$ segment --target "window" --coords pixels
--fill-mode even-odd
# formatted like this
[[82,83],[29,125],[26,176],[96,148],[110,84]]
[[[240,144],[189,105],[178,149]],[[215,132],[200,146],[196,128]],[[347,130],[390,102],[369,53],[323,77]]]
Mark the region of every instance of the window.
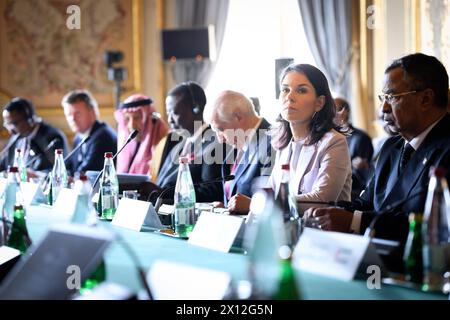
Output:
[[213,101],[219,92],[228,89],[241,92],[247,96],[259,97],[261,108],[261,115],[273,123],[280,110],[279,105],[275,97],[275,59],[286,57],[292,57],[296,63],[307,63],[314,64],[314,60],[310,51],[304,32],[297,0],[230,0],[228,18],[222,47],[217,64],[206,90],[209,102]]

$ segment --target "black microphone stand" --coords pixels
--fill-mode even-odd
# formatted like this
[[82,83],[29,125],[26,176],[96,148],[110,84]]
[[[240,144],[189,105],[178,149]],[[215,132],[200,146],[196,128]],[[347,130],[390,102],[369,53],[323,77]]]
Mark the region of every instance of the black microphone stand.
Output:
[[45,149],[38,154],[34,156],[31,160],[27,161],[26,165],[24,166],[28,167],[31,165],[44,154],[48,151],[54,147],[54,145],[60,141],[58,138],[54,138]]
[[64,159],[64,163],[66,163],[68,159],[72,157],[74,153],[78,151],[82,146],[84,144],[92,137],[89,135],[88,135],[72,150]]
[[[129,136],[127,140],[123,146],[120,149],[113,157],[112,160],[114,161],[115,159],[126,146],[137,136],[139,132],[138,130],[134,130]],[[102,169],[96,177],[92,186],[92,191],[94,190],[104,170]]]

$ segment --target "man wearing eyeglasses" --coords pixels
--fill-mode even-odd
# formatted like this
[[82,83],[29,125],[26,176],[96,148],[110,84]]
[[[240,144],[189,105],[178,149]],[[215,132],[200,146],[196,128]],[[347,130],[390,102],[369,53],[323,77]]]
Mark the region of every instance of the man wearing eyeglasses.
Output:
[[67,141],[65,135],[61,131],[42,121],[35,113],[34,106],[31,101],[21,98],[14,98],[4,106],[2,114],[3,118],[3,125],[8,131],[11,136],[6,146],[0,153],[0,171],[5,171],[8,167],[13,165],[16,149],[20,149],[23,156],[23,161],[26,165],[28,169],[28,177],[37,177],[37,171],[48,171],[53,168],[54,156],[54,150],[60,148],[67,151]]
[[[450,115],[447,113],[449,78],[444,66],[434,57],[421,54],[412,54],[396,60],[386,69],[383,88],[383,93],[379,96],[384,120],[392,131],[400,134],[388,139],[382,147],[374,175],[368,186],[359,198],[353,202],[353,212],[335,208],[313,209],[306,212],[307,216],[317,217],[322,229],[346,232],[364,233],[366,229],[381,212],[385,211],[384,215],[372,226],[376,237],[395,240],[405,243],[408,232],[408,212],[423,212],[427,188],[429,181],[429,169],[434,166],[450,169]],[[395,206],[391,212],[386,212],[388,208],[401,200],[405,200],[403,204]]]

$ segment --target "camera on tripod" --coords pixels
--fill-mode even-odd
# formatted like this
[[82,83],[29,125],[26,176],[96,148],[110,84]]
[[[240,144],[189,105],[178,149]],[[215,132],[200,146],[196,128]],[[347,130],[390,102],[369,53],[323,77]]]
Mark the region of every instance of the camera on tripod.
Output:
[[121,85],[123,81],[127,80],[127,69],[119,66],[115,67],[114,65],[123,61],[124,55],[122,51],[106,51],[104,55],[104,61],[108,70],[108,80],[115,82],[114,91],[114,95],[116,108],[118,108],[120,101],[120,96],[123,89]]
[[123,60],[124,56],[123,52],[119,51],[106,51],[105,53],[104,60],[106,65],[108,69],[108,78],[110,81],[119,82],[125,81],[127,78],[127,72],[126,68],[122,67],[114,67],[114,64],[119,63]]

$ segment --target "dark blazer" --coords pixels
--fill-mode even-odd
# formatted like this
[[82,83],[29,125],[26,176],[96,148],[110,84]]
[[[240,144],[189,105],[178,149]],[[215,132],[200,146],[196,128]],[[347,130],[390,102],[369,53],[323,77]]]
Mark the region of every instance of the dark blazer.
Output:
[[369,164],[369,169],[356,169],[352,168],[352,200],[358,197],[362,190],[364,190],[369,180],[372,173],[371,167],[371,163],[374,151],[371,138],[365,132],[350,125],[352,131],[351,135],[347,137],[347,141],[349,149],[350,156],[352,160],[357,157],[360,157],[367,160]]
[[[195,144],[196,146],[192,155],[191,162],[189,166],[193,182],[195,184],[221,177],[221,167],[224,159],[223,144],[218,143],[217,138],[211,128],[207,127]],[[180,137],[181,140],[167,152],[160,169],[157,180],[157,185],[162,189],[176,186],[179,164],[178,162],[179,156],[187,140]],[[195,186],[196,198],[196,202],[204,202],[221,201],[223,197],[223,191],[221,182]],[[167,192],[164,198],[173,200],[174,192]],[[166,143],[170,143],[169,138]]]
[[[50,171],[53,167],[55,149],[63,149],[64,154],[67,154],[68,146],[65,134],[61,131],[42,121],[39,125],[39,129],[34,137],[30,142],[30,152],[27,161],[28,167],[35,171]],[[7,145],[9,148],[3,155],[0,159],[0,171],[7,170],[8,166],[13,165],[14,161],[15,151],[19,136],[17,134],[10,137]]]
[[[235,174],[235,179],[230,182],[230,195],[232,196],[238,193],[251,197],[253,196],[252,183],[257,177],[270,176],[275,159],[276,153],[271,144],[271,137],[266,133],[270,127],[270,123],[263,118],[255,134],[249,144],[248,147],[236,169]],[[224,177],[230,174],[232,164],[235,158],[235,153],[233,150],[227,154],[226,160],[222,168],[222,175]],[[227,205],[227,200],[224,192],[223,204]]]
[[[402,173],[398,176],[398,165],[405,140],[399,136],[389,138],[382,147],[377,165],[375,169],[375,173],[366,189],[357,201],[357,208],[363,210],[375,210],[375,212],[364,212],[362,216],[361,233],[369,226],[372,220],[390,205],[407,198],[412,197],[392,213],[388,213],[380,217],[375,226],[375,237],[396,240],[404,244],[408,233],[408,213],[413,212],[423,213],[429,180],[429,167],[438,166],[450,169],[450,115],[446,114],[429,133],[418,149],[414,153]],[[449,182],[450,175],[446,178]]]
[[[117,134],[108,124],[97,121],[94,124],[90,133],[90,139],[86,142],[86,146],[83,153],[83,146],[70,157],[67,162],[67,169],[72,175],[76,172],[86,171],[90,170],[95,171],[99,171],[103,169],[104,161],[104,152],[111,152],[116,153],[117,149]],[[74,139],[73,149],[77,147],[82,140],[81,135],[77,134]]]

